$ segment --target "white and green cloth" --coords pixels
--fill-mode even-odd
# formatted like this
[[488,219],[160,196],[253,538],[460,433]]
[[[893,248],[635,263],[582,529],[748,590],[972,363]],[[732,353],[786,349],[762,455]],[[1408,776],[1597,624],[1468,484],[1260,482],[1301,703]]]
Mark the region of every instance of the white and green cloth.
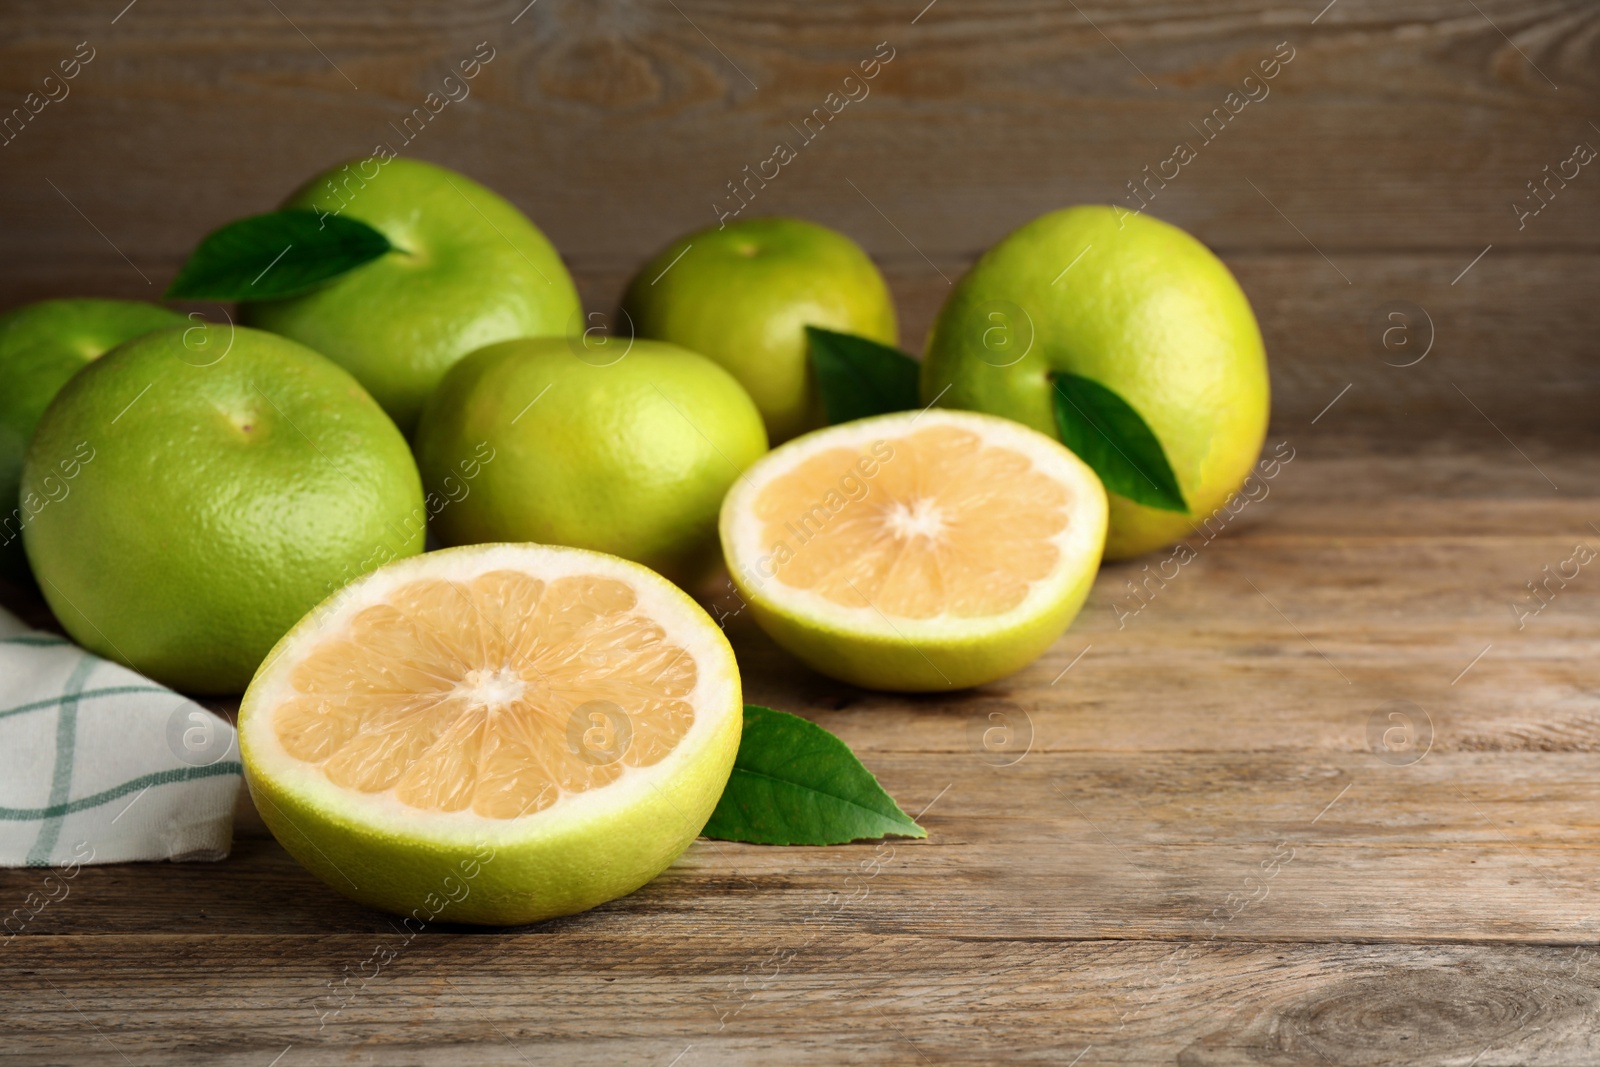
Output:
[[153,860],[216,860],[227,856],[241,774],[235,731],[227,721],[188,699],[121,666],[92,655],[58,635],[30,630],[0,609],[0,866],[57,866]]

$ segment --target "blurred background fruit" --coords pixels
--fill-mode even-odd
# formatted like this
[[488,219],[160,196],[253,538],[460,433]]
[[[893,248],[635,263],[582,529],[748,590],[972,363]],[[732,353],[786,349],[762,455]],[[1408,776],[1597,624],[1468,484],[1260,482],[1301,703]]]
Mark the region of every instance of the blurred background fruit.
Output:
[[298,340],[350,370],[408,436],[429,393],[452,363],[479,347],[515,337],[565,334],[576,327],[581,312],[573,281],[553,246],[525,215],[502,197],[459,173],[417,160],[370,158],[335,167],[307,181],[283,206],[347,215],[380,230],[397,249],[303,296],[242,305],[243,322]]
[[692,584],[716,564],[716,515],[726,490],[767,448],[759,411],[736,380],[708,358],[671,344],[637,339],[624,350],[614,341],[591,350],[578,338],[512,340],[480,350],[451,368],[425,410],[416,435],[417,457],[430,498],[442,501],[432,527],[446,545],[522,540],[595,549],[639,562],[682,584]]
[[734,375],[754,399],[774,445],[827,423],[808,360],[804,326],[813,325],[867,337],[893,346],[898,343],[897,319],[890,295],[877,267],[851,238],[815,223],[791,218],[759,218],[707,229],[678,238],[650,260],[632,280],[622,303],[639,337],[667,340],[713,359]]
[[59,393],[40,420],[23,469],[23,491],[48,501],[24,529],[25,548],[44,595],[67,633],[85,647],[189,693],[241,692],[268,649],[307,611],[343,583],[393,558],[415,554],[423,546],[425,513],[417,471],[404,440],[386,414],[347,372],[297,342],[252,329],[213,325],[163,330],[131,342],[92,363]]
[[21,506],[18,498],[25,451],[40,416],[60,388],[87,363],[125,341],[157,329],[184,323],[182,315],[157,305],[134,301],[93,299],[57,299],[28,304],[0,315],[0,454],[0,573],[17,580],[29,574],[20,531],[31,509]]
[[1258,458],[1269,416],[1269,386],[1263,341],[1249,302],[1226,266],[1200,242],[1171,224],[1113,207],[1081,206],[1046,214],[1019,228],[986,252],[954,288],[929,335],[920,383],[924,401],[1008,416],[1055,437],[1051,374],[1063,370],[1113,389],[1138,412],[1159,439],[1189,505],[1188,514],[1158,510],[1112,494],[1106,556],[1113,559],[1140,555],[1182,538],[1240,487]]

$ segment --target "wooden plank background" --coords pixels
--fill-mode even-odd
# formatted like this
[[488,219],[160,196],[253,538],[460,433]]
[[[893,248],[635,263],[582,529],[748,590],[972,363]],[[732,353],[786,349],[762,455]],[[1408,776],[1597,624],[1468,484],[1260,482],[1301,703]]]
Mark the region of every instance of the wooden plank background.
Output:
[[[1585,169],[1520,229],[1514,207],[1583,140],[1600,147],[1595,42],[1600,13],[1588,2],[1507,3],[1502,0],[1338,0],[1314,21],[1326,0],[1269,7],[1219,0],[1179,5],[1147,0],[1098,7],[1029,0],[769,3],[758,15],[743,2],[322,2],[66,1],[42,10],[0,9],[0,92],[17,103],[83,41],[96,52],[62,101],[47,106],[0,151],[0,297],[8,303],[71,291],[156,295],[203,233],[240,214],[269,208],[313,172],[386,143],[465,171],[512,198],[548,232],[581,278],[591,306],[610,308],[629,272],[673,236],[714,222],[730,183],[769,154],[882,41],[895,51],[862,100],[846,107],[752,203],[749,212],[798,213],[849,232],[890,270],[914,348],[952,277],[1004,233],[1046,210],[1080,201],[1136,204],[1127,187],[1186,140],[1202,147],[1149,208],[1215,247],[1237,270],[1260,313],[1273,359],[1278,412],[1291,421],[1315,415],[1332,390],[1355,381],[1344,414],[1384,425],[1419,414],[1469,424],[1478,417],[1441,379],[1452,378],[1507,429],[1586,419],[1596,404],[1596,378],[1584,364],[1591,323],[1575,294],[1594,291],[1600,177]],[[1369,336],[1373,316],[1398,299],[1423,307],[1433,319],[1438,357],[1408,376],[1383,363]],[[470,88],[404,145],[397,125],[485,41],[495,55]],[[1194,131],[1283,42],[1295,56],[1210,144]]]
[[[1260,315],[1273,366],[1274,436],[1297,450],[1271,491],[1130,619],[1143,560],[1106,568],[1078,622],[1045,658],[1016,677],[956,698],[871,695],[804,672],[739,617],[731,625],[750,698],[810,715],[845,738],[931,831],[927,842],[781,850],[703,841],[642,892],[582,916],[514,931],[429,930],[405,945],[386,918],[342,901],[299,870],[244,807],[234,856],[223,865],[91,867],[1,951],[0,1057],[20,1063],[814,1063],[1565,1064],[1599,1060],[1599,592],[1587,571],[1520,630],[1511,605],[1579,540],[1600,545],[1594,346],[1600,171],[1587,166],[1520,227],[1514,206],[1582,141],[1600,147],[1600,7],[1575,0],[1354,0],[1071,3],[1017,0],[466,2],[71,0],[0,8],[0,102],[11,107],[86,40],[95,52],[70,89],[0,146],[0,306],[55,295],[155,296],[207,229],[272,205],[313,171],[371,149],[483,41],[496,51],[466,100],[447,106],[404,150],[482,179],[528,211],[567,256],[590,308],[610,309],[635,265],[677,233],[715,222],[714,203],[880,44],[895,50],[878,79],[759,194],[747,213],[797,213],[845,230],[884,265],[914,349],[953,280],[986,246],[1037,213],[1074,202],[1116,202],[1284,42],[1295,58],[1149,206],[1211,244],[1236,272]],[[1373,745],[1395,701],[1410,701],[1428,753],[1415,763]],[[1402,301],[1428,357],[1418,364],[1374,341],[1373,322]],[[0,912],[33,892],[39,872],[0,872]],[[379,945],[402,949],[386,971],[362,983],[358,967]]]

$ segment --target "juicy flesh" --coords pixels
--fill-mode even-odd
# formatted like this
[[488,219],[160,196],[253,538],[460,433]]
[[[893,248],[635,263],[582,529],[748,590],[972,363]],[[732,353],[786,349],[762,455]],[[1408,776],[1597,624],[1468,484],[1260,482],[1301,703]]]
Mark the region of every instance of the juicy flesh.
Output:
[[994,616],[1013,609],[1025,599],[1032,584],[1051,574],[1061,555],[1054,540],[1069,523],[1072,498],[1067,487],[1038,469],[1025,453],[986,442],[971,430],[950,426],[933,426],[857,448],[837,447],[813,455],[762,488],[755,503],[766,569],[787,586],[813,591],[844,607],[874,609],[887,615],[912,619]]
[[630,767],[654,765],[675,748],[694,722],[695,659],[641,610],[629,584],[601,576],[570,576],[547,581],[506,569],[463,580],[422,579],[397,588],[384,601],[357,612],[347,630],[315,647],[291,672],[292,696],[276,710],[273,722],[277,737],[291,757],[317,765],[333,784],[362,793],[391,792],[400,802],[418,809],[511,818],[543,810],[563,795],[606,786]]

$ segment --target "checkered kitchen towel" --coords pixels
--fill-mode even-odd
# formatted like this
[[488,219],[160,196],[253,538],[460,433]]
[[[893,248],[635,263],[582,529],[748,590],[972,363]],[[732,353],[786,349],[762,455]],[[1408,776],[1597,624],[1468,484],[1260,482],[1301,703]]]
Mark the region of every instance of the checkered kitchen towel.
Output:
[[59,866],[151,860],[217,860],[227,856],[241,771],[234,727],[203,707],[125,668],[92,655],[59,636],[30,630],[0,609],[0,866]]

